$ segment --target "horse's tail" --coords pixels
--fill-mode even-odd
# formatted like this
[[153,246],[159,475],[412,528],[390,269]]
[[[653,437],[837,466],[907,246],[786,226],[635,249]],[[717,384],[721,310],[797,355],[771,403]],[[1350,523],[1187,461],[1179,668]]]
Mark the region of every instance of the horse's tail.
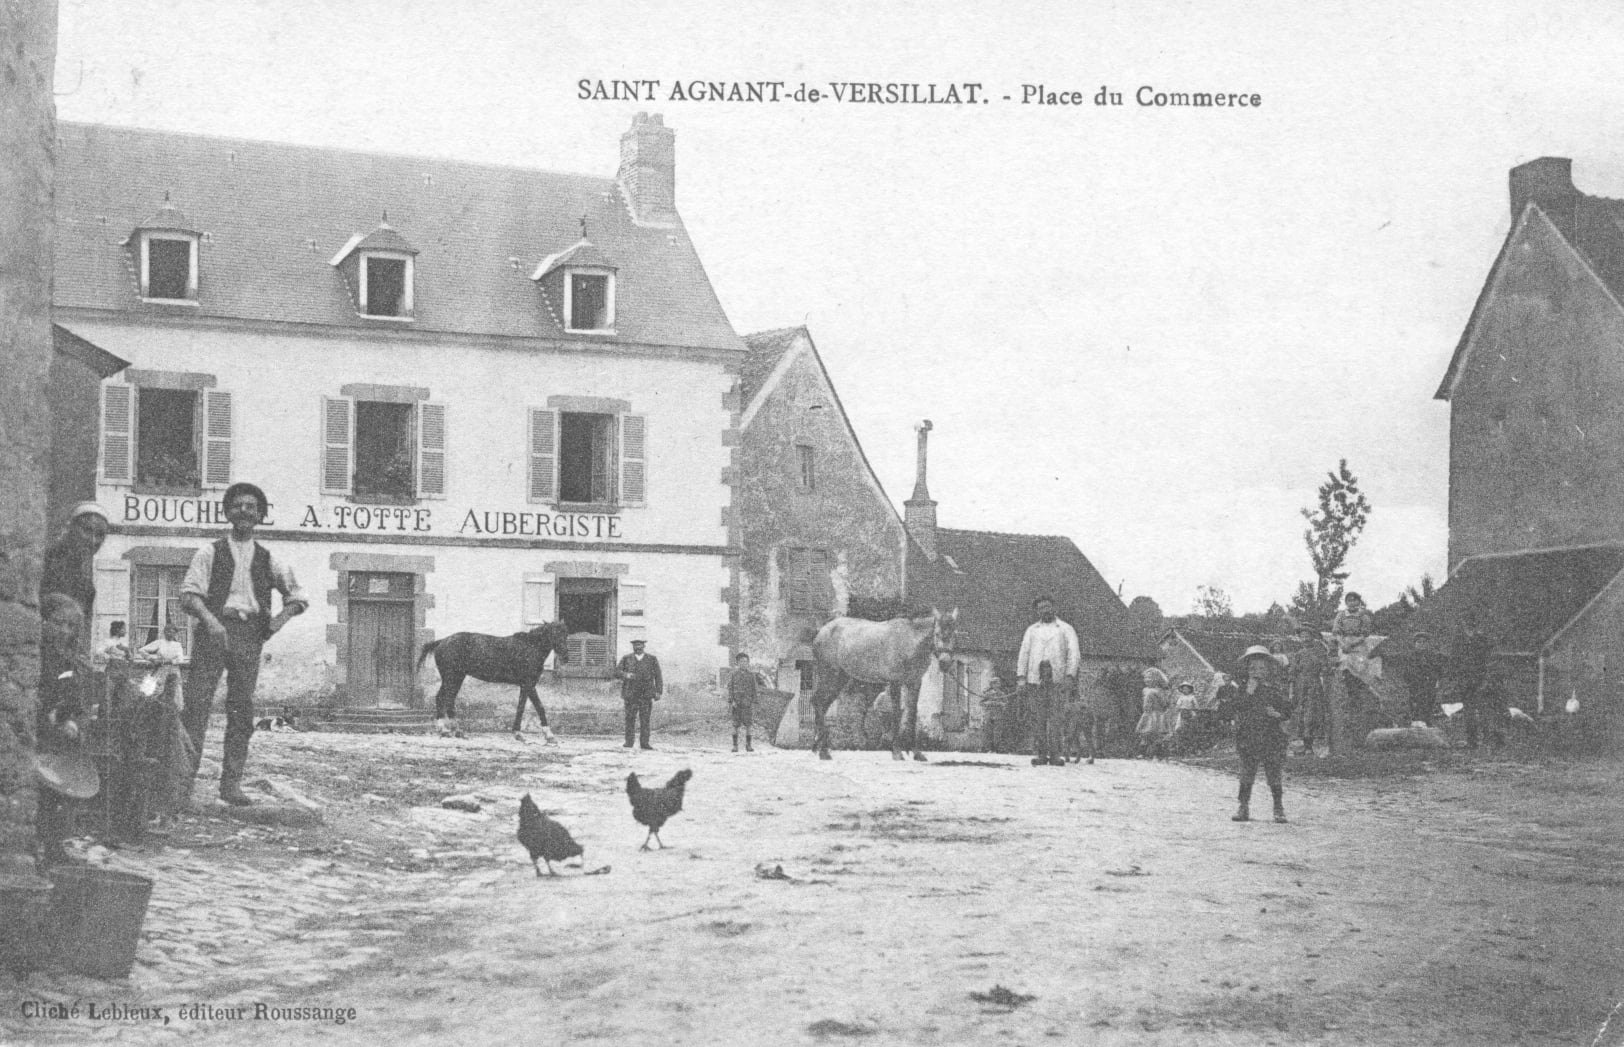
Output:
[[416,668],[419,672],[427,658],[437,647],[443,641],[439,640],[433,640],[424,645],[417,660]]

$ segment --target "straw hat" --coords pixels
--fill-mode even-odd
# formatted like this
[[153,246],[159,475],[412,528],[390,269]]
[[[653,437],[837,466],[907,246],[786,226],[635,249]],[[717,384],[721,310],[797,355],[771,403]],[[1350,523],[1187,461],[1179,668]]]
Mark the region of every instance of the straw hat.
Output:
[[1248,661],[1254,657],[1261,657],[1273,661],[1275,656],[1266,645],[1256,644],[1247,648],[1238,660],[1238,664],[1245,666]]

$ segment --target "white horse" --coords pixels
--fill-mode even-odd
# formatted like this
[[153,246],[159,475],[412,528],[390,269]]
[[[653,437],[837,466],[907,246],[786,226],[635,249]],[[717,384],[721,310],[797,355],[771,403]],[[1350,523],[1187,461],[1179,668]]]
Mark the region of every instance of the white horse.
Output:
[[[815,716],[814,746],[820,759],[831,759],[826,712],[851,682],[882,684],[890,689],[896,726],[893,738],[893,759],[902,760],[901,743],[904,732],[909,733],[913,759],[923,761],[917,726],[919,687],[933,657],[944,671],[950,668],[958,610],[942,613],[935,610],[928,616],[877,622],[845,617],[837,618],[822,626],[813,642],[818,682],[812,699]],[[908,691],[905,721],[902,715],[904,690]]]

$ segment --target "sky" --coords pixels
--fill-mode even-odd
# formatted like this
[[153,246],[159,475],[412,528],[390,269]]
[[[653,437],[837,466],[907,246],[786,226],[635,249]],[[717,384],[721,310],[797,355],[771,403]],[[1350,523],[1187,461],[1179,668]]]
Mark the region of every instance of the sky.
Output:
[[[1381,606],[1426,574],[1445,577],[1449,405],[1432,397],[1509,224],[1508,168],[1541,155],[1571,156],[1580,190],[1624,197],[1624,152],[1608,144],[1624,102],[1624,7],[1600,2],[1131,3],[686,2],[586,5],[533,0],[61,0],[56,97],[60,119],[423,155],[613,176],[620,137],[637,111],[659,112],[677,134],[677,207],[736,331],[807,325],[879,478],[898,505],[914,485],[914,424],[931,418],[929,485],[942,527],[1069,535],[1125,598],[1149,594],[1169,614],[1188,612],[1200,585],[1223,588],[1239,611],[1262,610],[1312,577],[1300,517],[1327,472],[1346,458],[1374,509],[1350,560],[1350,585]],[[984,104],[949,106],[672,99],[693,80],[804,83],[980,83]],[[1259,94],[1258,108],[1160,108],[1134,104],[1141,89]],[[581,99],[580,80],[660,80],[655,102]],[[1025,84],[1081,94],[1082,105],[1021,104]],[[1092,104],[1101,88],[1121,93],[1122,106]]]

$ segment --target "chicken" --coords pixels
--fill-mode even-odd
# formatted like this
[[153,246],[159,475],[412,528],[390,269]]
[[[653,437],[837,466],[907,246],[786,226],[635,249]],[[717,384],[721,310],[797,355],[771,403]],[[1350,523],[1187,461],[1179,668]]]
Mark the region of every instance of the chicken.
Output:
[[541,812],[529,793],[521,797],[517,838],[530,854],[537,877],[541,876],[540,866],[536,864],[538,859],[546,862],[549,875],[557,876],[550,863],[584,855],[584,848],[575,841],[564,827]]
[[626,787],[635,820],[650,829],[640,850],[649,850],[649,838],[655,839],[663,850],[663,843],[658,834],[667,820],[681,811],[686,783],[692,778],[692,770],[684,769],[676,773],[663,788],[650,789],[642,787],[635,773],[628,774]]

